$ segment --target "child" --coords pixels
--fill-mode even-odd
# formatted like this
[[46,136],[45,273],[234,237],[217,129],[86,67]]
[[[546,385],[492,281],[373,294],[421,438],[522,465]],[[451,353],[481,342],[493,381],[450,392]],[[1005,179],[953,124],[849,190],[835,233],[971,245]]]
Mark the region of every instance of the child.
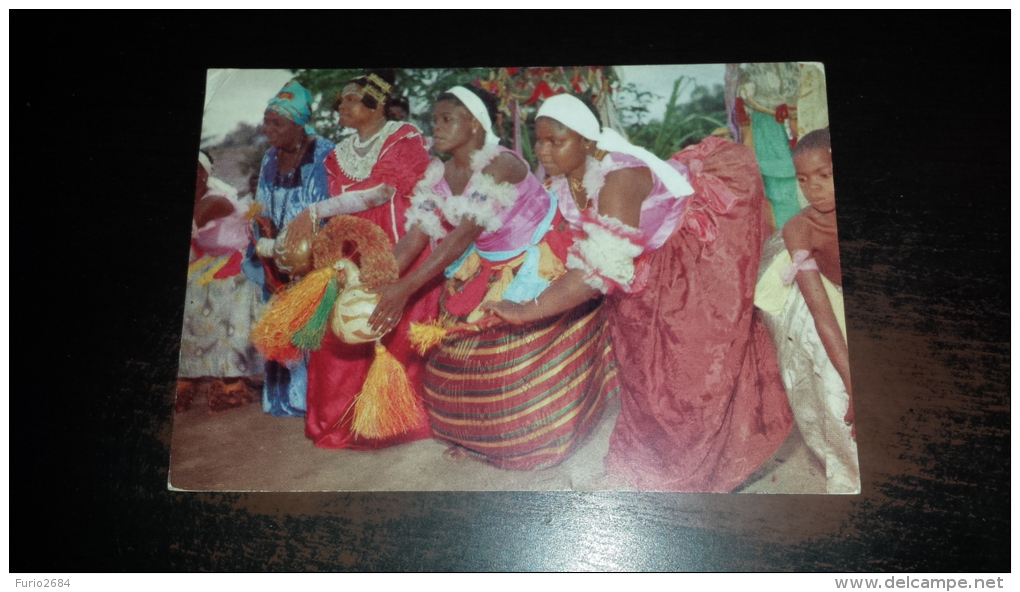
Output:
[[[859,469],[857,463],[852,395],[842,302],[841,279],[837,237],[832,161],[828,127],[805,134],[794,148],[793,155],[797,181],[809,204],[789,219],[781,229],[781,239],[775,234],[764,248],[762,270],[756,290],[755,300],[773,336],[786,389],[799,428],[807,444],[826,465],[827,489],[831,492],[849,493],[859,489]],[[795,282],[798,290],[783,288]]]
[[810,205],[793,216],[782,228],[783,241],[795,264],[796,282],[814,319],[816,328],[830,360],[842,379],[851,403],[846,414],[845,421],[853,423],[852,395],[847,348],[845,337],[823,287],[821,275],[841,288],[841,277],[837,237],[832,161],[828,127],[806,134],[795,147],[793,155],[797,181]]

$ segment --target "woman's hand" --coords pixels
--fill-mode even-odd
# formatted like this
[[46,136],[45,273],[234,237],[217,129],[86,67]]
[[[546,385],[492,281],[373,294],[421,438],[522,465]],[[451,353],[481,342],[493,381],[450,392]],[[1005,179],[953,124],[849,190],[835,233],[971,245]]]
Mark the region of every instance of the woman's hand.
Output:
[[501,318],[510,324],[519,325],[533,322],[563,313],[597,296],[598,292],[583,282],[583,274],[577,270],[569,270],[566,274],[557,279],[536,299],[520,303],[507,301],[483,302],[480,308]]
[[379,295],[380,299],[369,320],[371,326],[374,332],[381,334],[387,333],[396,327],[406,307],[411,294],[400,280],[380,286],[369,292]]
[[285,226],[286,232],[283,246],[285,251],[293,252],[297,250],[299,244],[304,240],[311,240],[314,231],[311,214],[307,207],[302,211]]
[[495,301],[483,302],[479,308],[502,319],[509,324],[520,325],[532,322],[540,318],[537,307],[531,306],[527,303],[516,303],[504,300],[502,301]]

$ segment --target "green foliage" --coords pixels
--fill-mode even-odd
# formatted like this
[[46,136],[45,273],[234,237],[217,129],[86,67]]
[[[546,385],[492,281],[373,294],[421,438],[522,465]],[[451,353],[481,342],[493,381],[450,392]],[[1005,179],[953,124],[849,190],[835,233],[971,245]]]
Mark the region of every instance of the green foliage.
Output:
[[[716,128],[726,125],[726,112],[722,85],[716,85],[711,88],[698,84],[693,80],[682,76],[675,81],[662,119],[650,120],[650,106],[663,98],[630,82],[614,92],[617,115],[631,141],[650,150],[661,158],[668,158],[678,150],[707,136]],[[397,91],[410,101],[410,120],[429,137],[432,130],[431,111],[435,97],[452,86],[469,84],[478,79],[487,80],[492,72],[487,68],[448,68],[408,69],[395,69]],[[296,80],[310,90],[314,99],[311,123],[319,135],[338,142],[341,130],[338,115],[331,108],[336,95],[350,79],[362,76],[365,71],[361,69],[301,69],[292,71]],[[257,171],[267,145],[259,127],[240,122],[214,149],[250,147],[238,161],[240,173],[247,175]],[[534,167],[536,163],[532,148],[534,108],[534,104],[524,107],[525,116],[520,129],[522,154]],[[512,143],[513,120],[504,114],[495,122],[500,128],[497,133]],[[693,86],[690,99],[682,104],[679,99]],[[616,80],[613,69],[607,68],[605,73],[608,80]],[[521,68],[516,76],[528,76],[527,69]],[[523,92],[514,86],[514,92]]]
[[622,125],[626,128],[643,125],[645,120],[649,117],[649,104],[655,100],[663,98],[649,91],[642,91],[633,83],[628,83],[620,88],[617,92],[617,114]]
[[[468,84],[476,78],[488,76],[489,68],[440,68],[418,69],[404,68],[395,70],[397,91],[409,100],[411,113],[408,119],[424,131],[427,135],[431,135],[431,112],[433,99],[451,86]],[[338,116],[331,108],[336,95],[348,80],[364,75],[364,69],[300,69],[293,71],[296,80],[309,89],[316,101],[311,123],[319,135],[335,141],[339,136],[340,128]]]
[[[653,120],[647,123],[640,122],[642,112],[647,113],[647,109],[642,110],[629,106],[626,112],[630,123],[621,116],[630,140],[634,143],[648,149],[661,158],[666,159],[682,148],[698,141],[711,134],[714,129],[725,126],[727,120],[723,86],[717,84],[712,88],[696,84],[692,90],[690,101],[680,104],[679,97],[693,81],[680,76],[675,82],[662,120]],[[645,104],[652,99],[647,98]]]

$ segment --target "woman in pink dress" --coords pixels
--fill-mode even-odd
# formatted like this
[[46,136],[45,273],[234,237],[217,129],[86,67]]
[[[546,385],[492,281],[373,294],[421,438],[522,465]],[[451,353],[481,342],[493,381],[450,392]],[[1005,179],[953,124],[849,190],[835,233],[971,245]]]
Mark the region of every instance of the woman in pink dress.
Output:
[[500,145],[491,128],[496,101],[482,90],[456,87],[438,97],[434,110],[434,148],[452,155],[445,163],[435,158],[415,191],[413,212],[408,217],[408,233],[397,245],[395,252],[402,272],[431,241],[440,241],[429,258],[396,282],[380,290],[381,299],[371,319],[377,329],[390,328],[411,295],[445,272],[447,283],[441,297],[440,324],[452,331],[430,351],[424,388],[429,419],[436,437],[450,443],[450,456],[467,456],[508,469],[539,469],[558,464],[584,443],[618,385],[610,352],[605,316],[596,301],[526,327],[490,326],[495,319],[481,308],[484,302],[502,301],[521,302],[540,297],[549,284],[566,271],[563,260],[568,239],[555,229],[563,222],[553,201],[520,155]]
[[[297,241],[308,236],[321,221],[334,215],[345,214],[369,220],[381,227],[395,243],[405,234],[406,213],[410,205],[409,195],[429,164],[424,135],[415,126],[401,121],[407,115],[407,101],[394,95],[392,71],[376,71],[347,83],[334,106],[339,111],[341,124],[357,131],[337,144],[325,161],[330,199],[314,204],[298,215],[288,227],[288,239]],[[392,438],[375,439],[356,436],[351,429],[353,400],[361,389],[374,354],[373,343],[348,345],[327,330],[320,348],[309,353],[305,433],[320,448],[372,449],[430,437],[431,432],[426,421]],[[420,395],[425,361],[411,349],[407,333],[411,321],[428,322],[435,318],[438,307],[438,282],[423,287],[409,298],[407,309],[382,343],[404,366],[411,383]],[[428,253],[424,251],[417,260],[424,260]]]
[[776,368],[775,355],[753,307],[754,283],[764,232],[762,183],[752,153],[744,146],[711,137],[664,162],[609,130],[601,130],[596,116],[582,101],[564,94],[546,99],[536,118],[536,154],[552,178],[550,190],[559,201],[562,214],[578,232],[566,258],[569,271],[536,301],[521,303],[492,303],[487,308],[513,323],[527,323],[565,310],[605,293],[612,341],[621,377],[621,411],[611,436],[606,463],[609,474],[640,490],[731,491],[763,463],[783,441],[791,426],[790,412]]

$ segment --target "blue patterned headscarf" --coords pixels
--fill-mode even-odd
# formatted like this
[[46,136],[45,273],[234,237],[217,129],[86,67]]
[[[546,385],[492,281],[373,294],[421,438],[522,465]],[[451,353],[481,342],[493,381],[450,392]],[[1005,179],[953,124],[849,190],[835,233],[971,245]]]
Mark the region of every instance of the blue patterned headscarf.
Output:
[[276,96],[269,100],[267,108],[304,127],[305,132],[314,134],[314,129],[310,126],[312,94],[298,82],[292,80],[285,85]]

